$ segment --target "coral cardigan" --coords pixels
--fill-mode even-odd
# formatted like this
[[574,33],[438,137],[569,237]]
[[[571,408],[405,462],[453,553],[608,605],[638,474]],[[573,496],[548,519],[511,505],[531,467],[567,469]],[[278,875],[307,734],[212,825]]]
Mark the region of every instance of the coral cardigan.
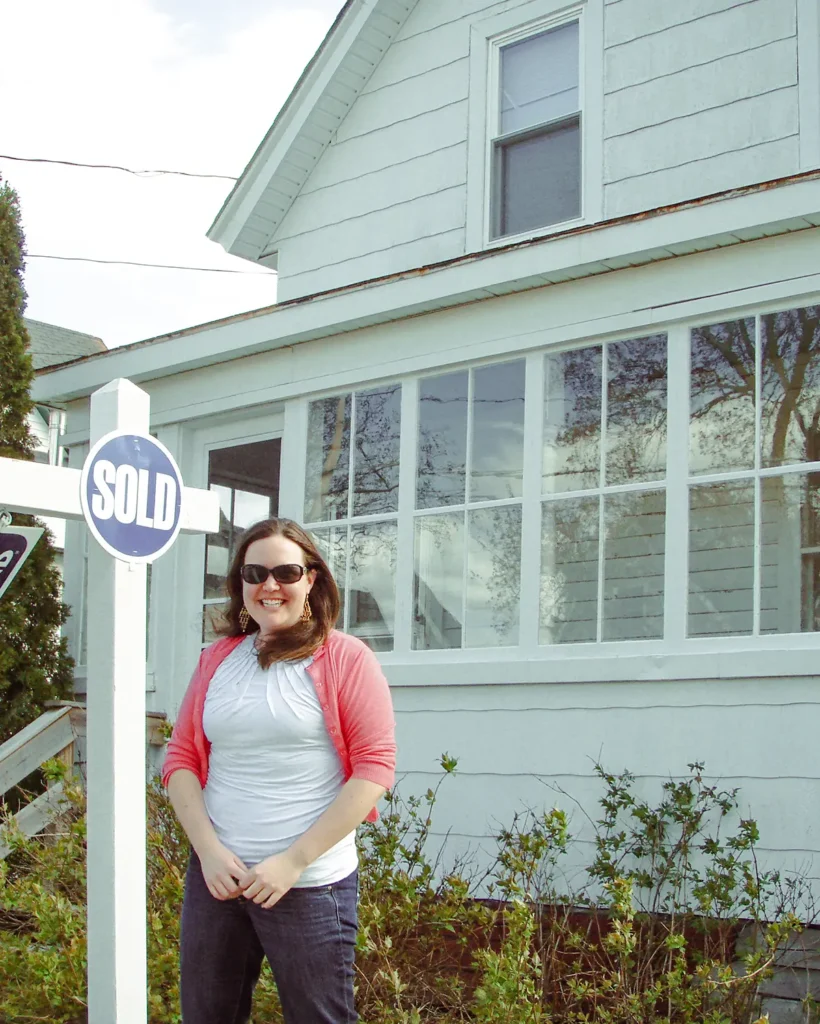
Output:
[[[346,781],[352,777],[371,781],[387,789],[393,785],[396,754],[393,711],[389,688],[378,661],[372,651],[357,638],[334,630],[316,653],[307,671],[314,683],[329,734],[340,759]],[[162,772],[164,786],[176,770],[186,769],[194,773],[204,789],[208,775],[210,744],[203,731],[203,713],[208,687],[218,666],[244,639],[240,636],[221,639],[204,650],[184,697],[167,749]],[[377,820],[375,807],[366,820]]]

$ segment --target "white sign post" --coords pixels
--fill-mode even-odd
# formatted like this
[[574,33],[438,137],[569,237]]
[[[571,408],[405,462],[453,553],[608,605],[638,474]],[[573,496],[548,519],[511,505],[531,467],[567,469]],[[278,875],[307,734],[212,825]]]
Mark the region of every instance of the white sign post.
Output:
[[[91,451],[83,472],[0,458],[0,505],[8,510],[79,519],[87,509],[90,531],[101,542],[89,545],[88,574],[88,761],[88,976],[89,1024],[145,1024],[147,1017],[146,982],[145,800],[146,564],[169,548],[180,528],[188,532],[215,532],[220,521],[217,494],[183,487],[172,459],[149,436],[149,396],[126,379],[117,380],[91,395]],[[111,434],[127,435],[122,443],[136,456],[123,455],[121,449],[97,444]]]

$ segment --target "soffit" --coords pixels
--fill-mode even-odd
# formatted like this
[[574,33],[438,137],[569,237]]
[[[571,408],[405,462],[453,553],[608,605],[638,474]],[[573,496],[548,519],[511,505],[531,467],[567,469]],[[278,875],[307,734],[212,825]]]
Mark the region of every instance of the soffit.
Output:
[[209,230],[208,237],[222,245],[230,253],[255,261],[266,255],[266,247],[350,109],[418,0],[349,0],[288,99]]

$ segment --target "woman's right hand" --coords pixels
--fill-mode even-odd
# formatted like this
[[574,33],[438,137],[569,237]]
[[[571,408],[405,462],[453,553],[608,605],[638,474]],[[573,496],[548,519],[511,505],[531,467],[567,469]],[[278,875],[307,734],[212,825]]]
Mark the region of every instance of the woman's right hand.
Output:
[[238,885],[238,881],[248,870],[240,858],[216,839],[203,850],[198,852],[203,877],[209,891],[214,898],[221,901],[237,898],[242,892]]

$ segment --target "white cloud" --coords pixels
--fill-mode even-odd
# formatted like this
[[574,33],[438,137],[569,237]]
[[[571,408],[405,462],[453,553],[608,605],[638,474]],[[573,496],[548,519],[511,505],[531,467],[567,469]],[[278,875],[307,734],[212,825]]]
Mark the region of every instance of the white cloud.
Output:
[[[156,10],[148,0],[30,0],[23,4],[0,0],[5,37],[17,41],[6,49],[0,72],[0,91],[16,100],[5,108],[1,149],[4,153],[145,168],[168,168],[239,175],[330,25],[328,11],[294,0],[289,9],[274,10],[226,35],[218,52],[198,52],[190,26]],[[119,172],[80,170],[0,160],[0,173],[19,193],[29,252],[254,270],[207,240],[204,235],[231,186],[230,182],[175,178],[134,178]],[[26,275],[30,317],[97,334],[114,346],[275,302],[275,277],[202,274],[29,260]]]

